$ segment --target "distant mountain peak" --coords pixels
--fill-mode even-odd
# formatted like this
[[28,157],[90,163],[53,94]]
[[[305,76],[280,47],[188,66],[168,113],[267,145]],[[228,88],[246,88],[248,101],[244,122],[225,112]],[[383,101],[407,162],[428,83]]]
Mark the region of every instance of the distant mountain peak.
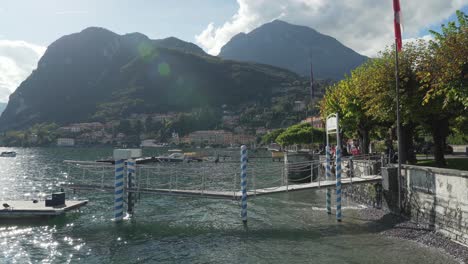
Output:
[[132,32],[134,33],[128,33],[122,36],[125,37],[129,38],[140,39],[149,40],[149,37],[141,33],[137,32]]
[[115,35],[117,34],[107,29],[102,27],[98,27],[92,26],[93,27],[88,27],[84,29],[80,32],[74,34],[90,34],[88,33],[97,34],[111,34]]
[[288,69],[301,75],[306,76],[310,75],[310,57],[314,66],[314,75],[319,78],[341,79],[353,69],[363,63],[368,58],[359,54],[342,44],[334,38],[320,33],[314,29],[309,27],[291,24],[282,20],[277,19],[263,25],[253,30],[249,33],[240,33],[234,36],[221,50],[218,56],[227,59],[255,62],[272,65]]
[[286,25],[293,25],[283,20],[277,19],[276,19],[274,20],[269,23],[266,24]]
[[154,40],[154,42],[157,46],[172,49],[177,49],[181,51],[205,56],[207,55],[200,47],[193,43],[184,41],[175,37],[167,37],[169,38]]

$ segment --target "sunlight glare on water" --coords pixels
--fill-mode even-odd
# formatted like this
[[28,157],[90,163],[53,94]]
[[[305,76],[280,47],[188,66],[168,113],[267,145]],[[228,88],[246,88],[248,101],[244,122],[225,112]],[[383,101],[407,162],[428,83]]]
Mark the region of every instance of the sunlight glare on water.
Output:
[[[338,225],[333,216],[327,215],[324,210],[325,192],[318,190],[279,194],[249,200],[247,229],[241,224],[239,204],[233,201],[149,195],[142,195],[134,217],[119,223],[112,222],[113,195],[103,192],[77,192],[67,191],[68,198],[89,200],[89,204],[78,211],[71,212],[64,216],[32,222],[22,221],[2,221],[0,225],[0,263],[159,263],[163,262],[186,263],[232,263],[236,262],[257,263],[455,263],[452,259],[434,249],[423,247],[415,243],[381,236],[377,233],[387,227],[360,219],[357,213],[363,206],[344,200],[344,222]],[[62,163],[64,159],[92,160],[110,157],[112,149],[60,148],[41,148],[21,149],[14,149],[18,154],[16,158],[0,158],[0,180],[5,184],[1,191],[1,199],[33,199],[58,190],[61,183],[68,181],[67,167]]]

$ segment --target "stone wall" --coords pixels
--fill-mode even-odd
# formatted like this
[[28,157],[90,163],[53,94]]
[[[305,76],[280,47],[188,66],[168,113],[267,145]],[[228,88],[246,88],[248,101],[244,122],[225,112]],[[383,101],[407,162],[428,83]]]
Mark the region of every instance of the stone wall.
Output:
[[[468,245],[468,171],[465,171],[406,165],[402,165],[402,188],[401,193],[402,213],[423,227],[431,229],[441,233],[450,238],[463,244]],[[343,194],[356,202],[379,208],[387,209],[395,213],[399,213],[397,170],[396,166],[382,168],[382,192],[379,196],[379,184],[364,184],[343,186]]]
[[404,212],[413,220],[427,227],[442,233],[450,238],[462,243],[468,245],[468,172],[464,171],[426,167],[402,165],[403,207]]
[[383,205],[382,193],[379,194],[379,188],[380,183],[365,183],[367,184],[344,185],[342,188],[342,194],[355,202],[378,208],[387,207],[385,203]]

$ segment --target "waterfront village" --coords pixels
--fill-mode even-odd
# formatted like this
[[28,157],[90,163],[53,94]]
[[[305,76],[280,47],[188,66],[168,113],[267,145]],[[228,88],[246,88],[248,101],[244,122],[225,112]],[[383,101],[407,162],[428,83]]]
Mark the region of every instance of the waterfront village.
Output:
[[[239,146],[243,144],[250,145],[256,144],[260,142],[262,136],[273,130],[263,127],[255,127],[255,128],[240,126],[239,121],[239,116],[235,115],[223,116],[222,121],[223,129],[203,130],[194,131],[184,135],[175,130],[169,132],[167,137],[152,138],[150,133],[144,133],[149,122],[154,123],[166,123],[175,120],[180,113],[170,112],[168,113],[142,114],[133,114],[127,121],[135,127],[137,136],[131,134],[130,129],[122,129],[123,124],[118,121],[102,122],[75,123],[60,127],[58,127],[57,132],[56,145],[62,147],[80,146],[101,145],[126,146],[155,147],[161,147],[170,145],[191,146],[207,146],[226,147]],[[320,116],[311,116],[302,120],[301,123],[309,123],[316,128],[323,128],[324,125]],[[36,144],[38,135],[33,134],[28,139],[30,144]]]

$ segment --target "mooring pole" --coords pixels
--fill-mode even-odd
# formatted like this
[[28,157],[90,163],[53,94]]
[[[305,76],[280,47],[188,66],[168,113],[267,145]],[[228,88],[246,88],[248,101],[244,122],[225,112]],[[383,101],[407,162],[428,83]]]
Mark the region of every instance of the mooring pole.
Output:
[[289,172],[288,165],[288,153],[286,150],[283,152],[284,158],[284,169],[283,180],[282,185],[288,184],[288,178],[289,180],[288,176]]
[[[127,159],[129,164],[133,163],[133,169],[129,170],[128,169],[128,173],[132,172],[135,173],[135,162],[132,158],[141,157],[141,149],[114,149],[113,155],[115,162],[115,178],[114,201],[114,220],[119,221],[123,220],[124,204],[124,168],[125,164],[124,163]],[[129,212],[134,209],[129,208]]]
[[244,144],[241,147],[241,190],[242,194],[241,203],[241,217],[243,222],[246,223],[247,221],[247,148]]
[[115,221],[119,221],[123,220],[123,210],[124,212],[123,206],[124,178],[124,160],[122,159],[118,159],[120,160],[115,160],[115,179],[114,200],[114,219]]
[[127,202],[128,206],[127,207],[127,211],[129,214],[133,214],[134,210],[135,201],[135,197],[136,197],[134,193],[128,190],[134,188],[135,186],[135,173],[136,175],[135,160],[133,159],[132,159],[127,160]]
[[336,130],[337,144],[335,152],[336,158],[336,171],[335,169],[336,175],[336,220],[340,223],[342,219],[341,204],[341,195],[342,197],[341,188],[341,143],[339,127],[339,118],[337,113],[336,118]]
[[[327,134],[326,158],[326,178],[327,182],[331,177],[330,160],[330,150],[328,136]],[[326,192],[326,203],[327,213],[330,214],[331,214],[331,188],[329,187],[327,187]]]

